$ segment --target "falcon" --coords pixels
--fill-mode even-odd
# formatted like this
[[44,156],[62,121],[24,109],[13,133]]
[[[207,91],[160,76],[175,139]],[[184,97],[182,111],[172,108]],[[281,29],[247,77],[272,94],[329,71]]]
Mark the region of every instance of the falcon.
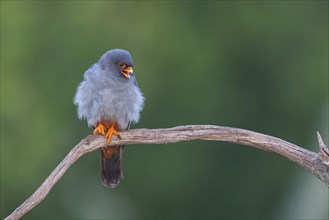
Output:
[[[133,61],[129,52],[122,49],[111,49],[101,56],[98,62],[94,64],[84,73],[83,80],[78,87],[74,99],[74,103],[77,107],[78,117],[81,119],[86,119],[89,127],[94,127],[93,134],[98,135],[96,134],[105,135],[109,144],[112,136],[114,135],[120,138],[119,132],[125,130],[129,129],[131,123],[138,123],[144,103],[144,98],[138,86],[136,77],[133,71]],[[116,187],[123,178],[122,167],[122,157],[124,146],[108,146],[100,149],[101,155],[101,179],[103,186]]]

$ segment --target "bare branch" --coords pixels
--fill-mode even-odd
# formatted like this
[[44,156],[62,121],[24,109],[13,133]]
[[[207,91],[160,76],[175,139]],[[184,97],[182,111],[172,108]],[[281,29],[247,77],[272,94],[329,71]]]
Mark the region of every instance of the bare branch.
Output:
[[[248,146],[271,152],[274,152],[296,163],[309,171],[329,187],[329,158],[328,149],[323,142],[318,132],[318,139],[320,147],[320,152],[316,153],[305,149],[293,144],[278,138],[251,131],[236,128],[206,125],[189,125],[163,129],[139,129],[124,131],[120,132],[121,139],[120,140],[115,137],[111,140],[111,145],[146,144],[155,144],[174,143],[182,141],[197,140],[224,141]],[[5,219],[8,220],[19,219],[37,205],[45,198],[52,188],[72,164],[82,156],[87,153],[91,152],[101,147],[108,146],[106,139],[101,136],[97,136],[89,135],[73,148],[63,160],[35,192]]]

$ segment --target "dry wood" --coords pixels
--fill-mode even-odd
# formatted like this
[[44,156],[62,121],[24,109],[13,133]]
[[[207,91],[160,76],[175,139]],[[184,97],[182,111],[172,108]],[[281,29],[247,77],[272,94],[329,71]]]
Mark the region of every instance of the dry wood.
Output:
[[[146,144],[155,144],[174,143],[182,141],[197,140],[225,141],[257,148],[263,150],[277,153],[287,158],[308,170],[325,184],[329,187],[329,151],[327,147],[324,143],[319,133],[317,134],[320,150],[318,154],[278,138],[247,130],[236,128],[207,125],[189,125],[163,129],[137,129],[120,132],[121,139],[120,140],[115,137],[111,140],[111,145]],[[87,153],[91,152],[101,147],[108,146],[106,139],[101,136],[97,136],[89,135],[74,147],[42,184],[30,197],[8,216],[5,220],[19,219],[42,201],[47,195],[55,184],[64,174],[71,165],[82,156]]]

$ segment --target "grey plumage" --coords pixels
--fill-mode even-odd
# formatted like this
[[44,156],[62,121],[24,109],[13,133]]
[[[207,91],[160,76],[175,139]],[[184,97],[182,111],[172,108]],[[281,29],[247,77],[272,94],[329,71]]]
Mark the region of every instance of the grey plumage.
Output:
[[[84,78],[78,87],[74,99],[74,103],[77,107],[78,115],[80,119],[86,119],[89,127],[95,127],[100,123],[114,123],[118,131],[129,129],[130,123],[139,121],[144,102],[144,98],[137,84],[135,74],[129,74],[130,78],[124,76],[125,71],[119,66],[124,64],[124,67],[133,67],[133,62],[132,57],[128,51],[120,49],[114,49],[108,51],[102,56],[99,61],[90,67],[84,74]],[[121,170],[121,159],[123,150],[123,146],[116,146],[101,149],[101,175],[102,183],[106,186],[115,187],[123,177]]]
[[138,122],[140,117],[144,102],[144,98],[137,84],[135,74],[132,75],[130,79],[126,79],[120,72],[117,63],[120,62],[133,66],[133,62],[129,52],[121,49],[113,49],[105,53],[96,64],[92,65],[84,74],[84,79],[78,87],[74,101],[78,108],[78,115],[80,119],[86,119],[89,127],[93,126],[95,127],[100,120],[114,120],[118,125],[120,130],[125,130],[131,122]]

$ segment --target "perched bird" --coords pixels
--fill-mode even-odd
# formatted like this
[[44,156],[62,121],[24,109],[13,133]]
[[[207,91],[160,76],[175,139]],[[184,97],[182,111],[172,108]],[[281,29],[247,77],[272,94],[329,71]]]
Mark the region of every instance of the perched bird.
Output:
[[[113,134],[119,138],[119,131],[127,130],[132,122],[138,123],[144,102],[144,98],[138,86],[135,75],[133,71],[133,61],[129,52],[122,49],[113,49],[108,51],[100,57],[99,61],[91,66],[84,74],[84,78],[78,87],[74,99],[74,103],[77,107],[78,115],[80,119],[86,119],[89,127],[94,127],[93,135],[101,134],[105,136],[109,143]],[[124,146],[101,147],[101,180],[103,185],[115,188],[123,178],[121,162]]]

